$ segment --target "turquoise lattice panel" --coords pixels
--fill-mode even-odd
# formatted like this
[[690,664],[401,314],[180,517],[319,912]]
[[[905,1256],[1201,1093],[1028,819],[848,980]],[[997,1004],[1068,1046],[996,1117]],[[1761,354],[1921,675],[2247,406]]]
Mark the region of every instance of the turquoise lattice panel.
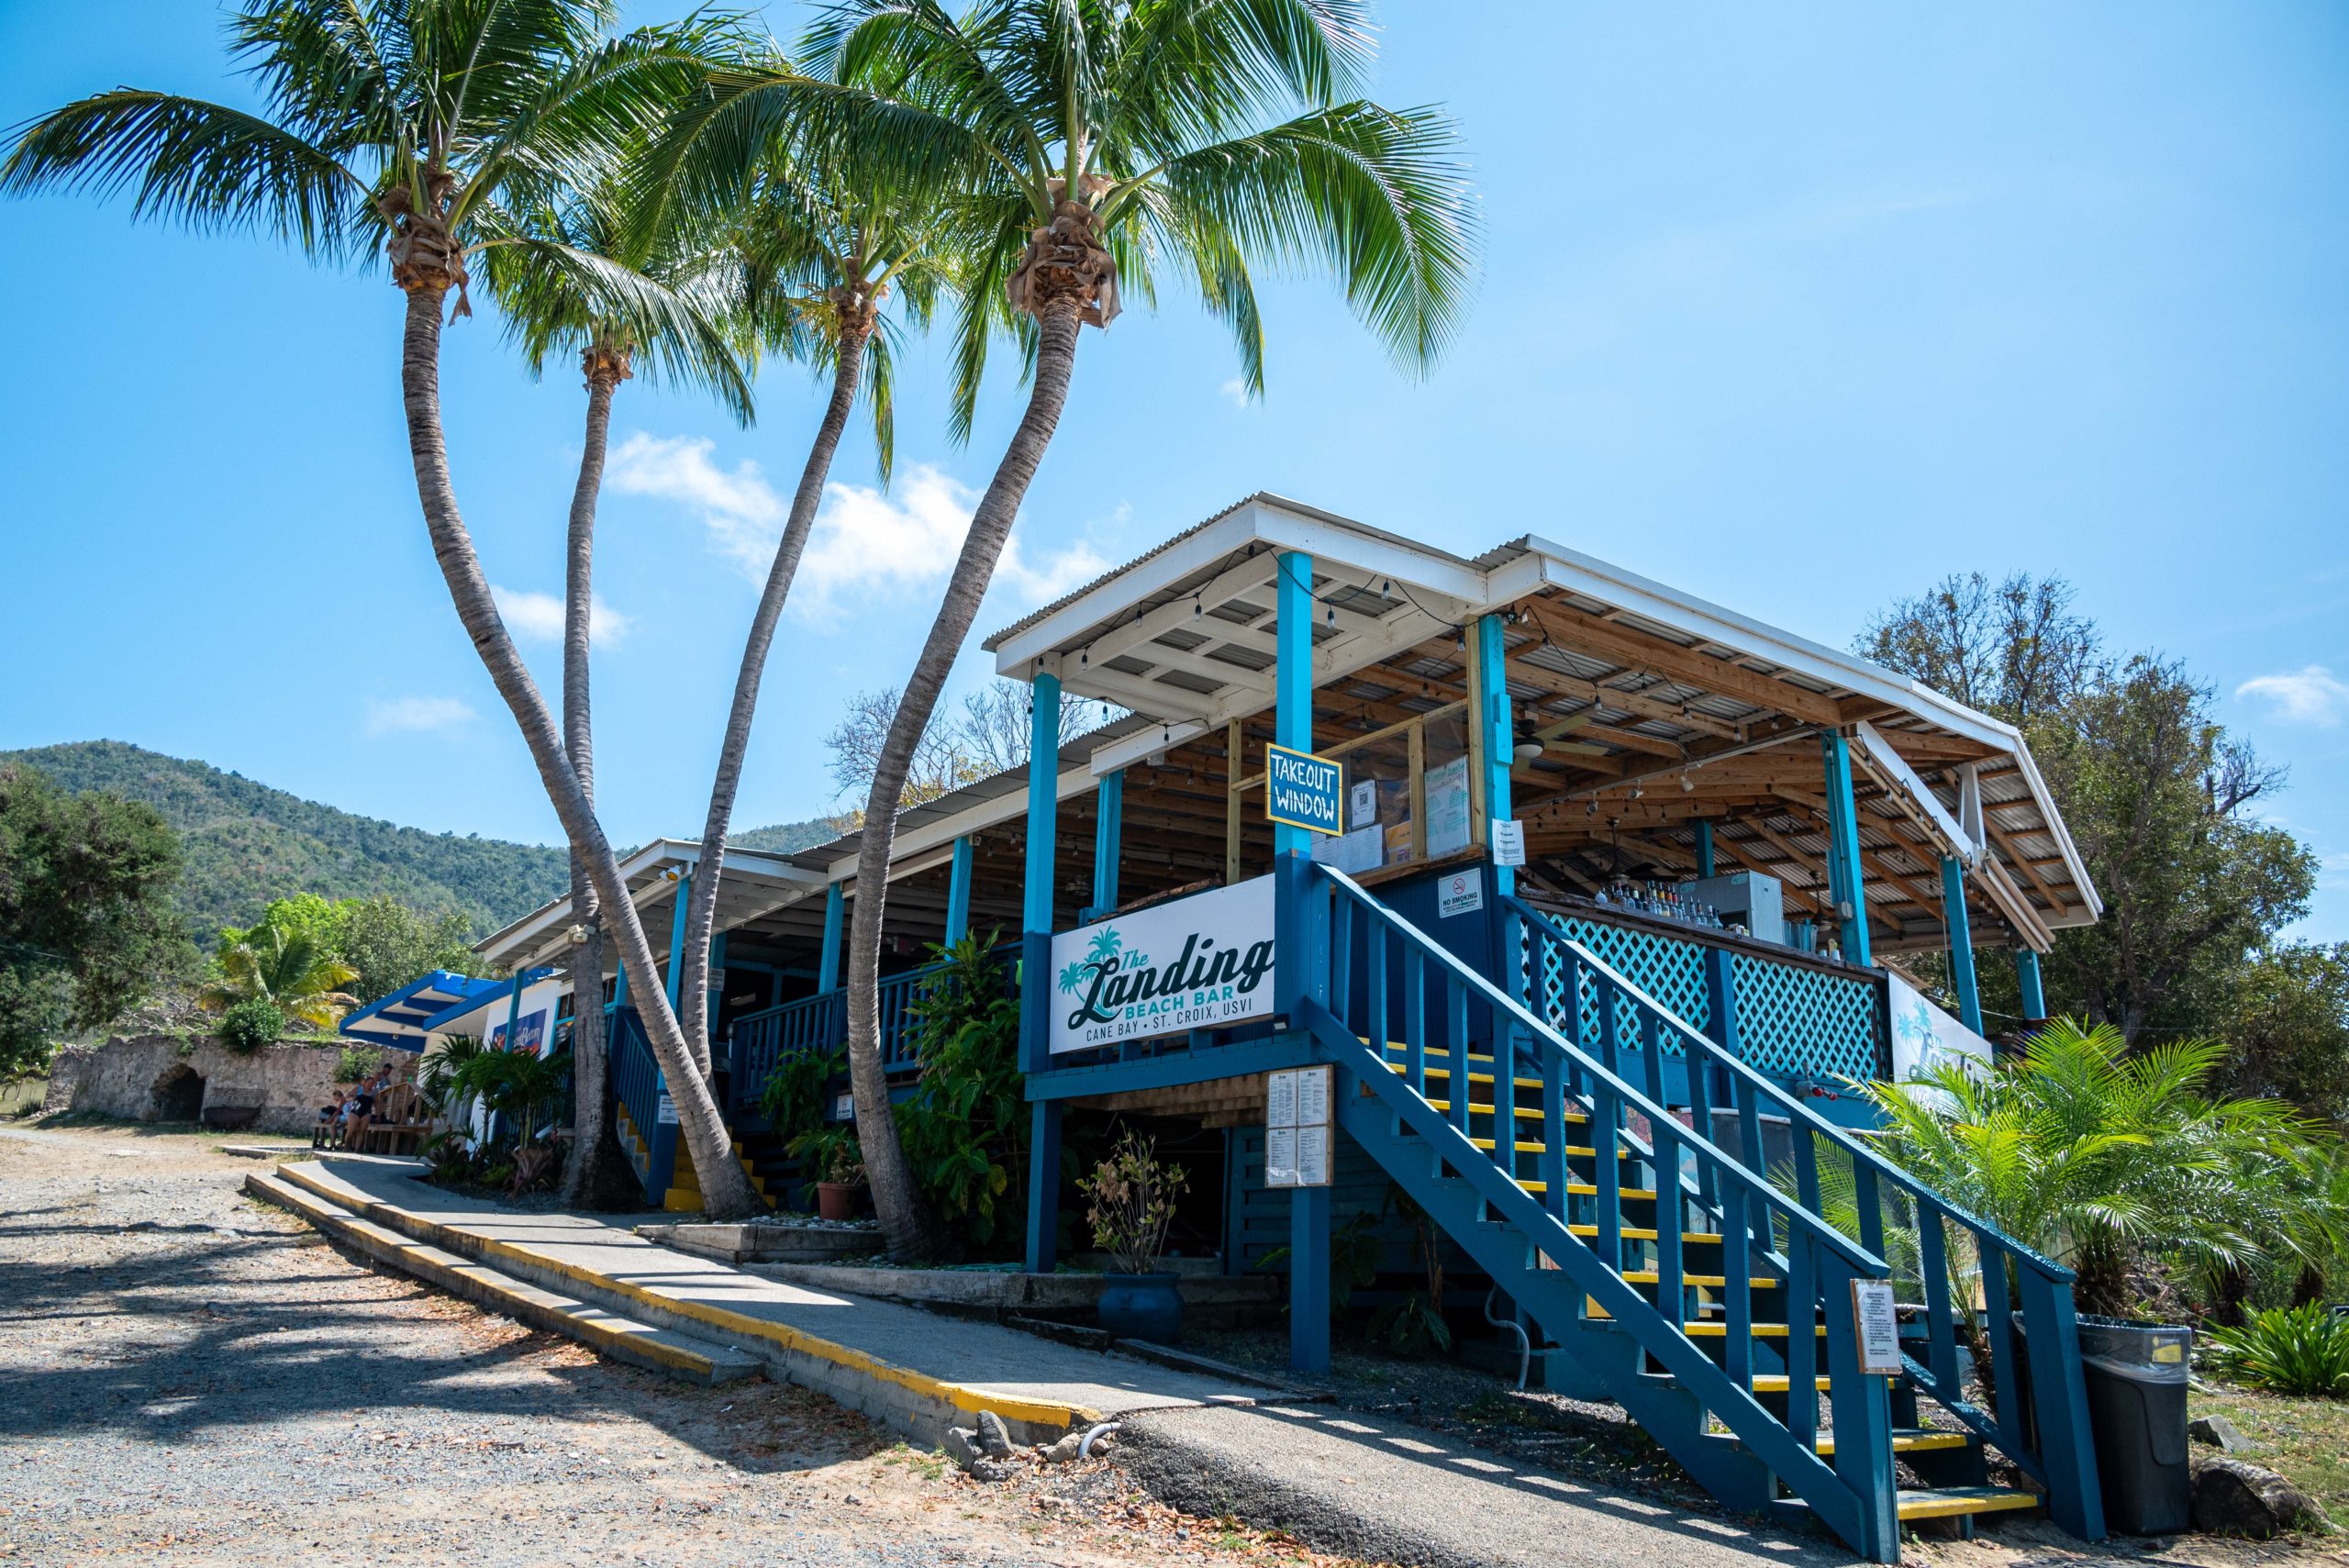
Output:
[[[1668,1011],[1701,1032],[1710,1021],[1701,945],[1676,941],[1637,929],[1568,917],[1556,921],[1564,933],[1645,992]],[[1542,996],[1553,1026],[1562,1025],[1564,1013],[1559,966],[1553,961],[1542,978]],[[1595,1051],[1598,1045],[1598,1025],[1592,985],[1586,981],[1583,988],[1583,1046]],[[1625,1051],[1635,1051],[1639,1041],[1635,1014],[1628,1003],[1619,1003],[1619,1037]],[[1684,1053],[1677,1040],[1665,1042],[1664,1054],[1672,1058]]]
[[1868,1080],[1878,1074],[1876,987],[1872,982],[1764,960],[1742,952],[1732,954],[1731,973],[1740,1037],[1745,1059],[1757,1068],[1778,1076]]

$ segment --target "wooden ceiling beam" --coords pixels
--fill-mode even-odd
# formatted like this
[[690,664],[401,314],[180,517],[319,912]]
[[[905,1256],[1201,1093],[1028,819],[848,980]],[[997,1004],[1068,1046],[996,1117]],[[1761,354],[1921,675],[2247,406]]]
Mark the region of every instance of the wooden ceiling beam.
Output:
[[1844,721],[1835,699],[1706,653],[1589,616],[1554,599],[1532,599],[1524,606],[1553,640],[1570,651],[1618,660],[1626,669],[1634,669],[1713,694],[1731,697],[1817,726],[1836,727]]

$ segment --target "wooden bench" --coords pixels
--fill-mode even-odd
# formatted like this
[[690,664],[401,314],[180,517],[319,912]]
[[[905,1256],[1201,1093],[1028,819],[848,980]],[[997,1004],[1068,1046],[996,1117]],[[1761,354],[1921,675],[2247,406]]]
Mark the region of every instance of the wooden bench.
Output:
[[416,1087],[412,1084],[394,1083],[375,1097],[373,1114],[362,1140],[366,1151],[397,1154],[408,1152],[420,1144],[429,1129],[429,1122],[424,1116]]

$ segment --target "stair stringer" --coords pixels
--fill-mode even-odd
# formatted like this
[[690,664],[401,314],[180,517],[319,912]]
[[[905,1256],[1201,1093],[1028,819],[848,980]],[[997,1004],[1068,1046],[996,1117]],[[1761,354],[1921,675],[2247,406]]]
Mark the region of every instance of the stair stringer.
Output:
[[[1649,1302],[1317,1002],[1300,1002],[1301,1020],[1321,1055],[1371,1091],[1370,1100],[1344,1085],[1335,1096],[1341,1124],[1406,1192],[1552,1336],[1574,1350],[1590,1347],[1598,1332],[1577,1308],[1586,1296],[1606,1310],[1613,1339],[1629,1340],[1629,1354],[1596,1356],[1585,1368],[1689,1473],[1729,1506],[1756,1510],[1771,1501],[1773,1473],[1846,1543],[1865,1540],[1865,1508],[1838,1474]],[[1744,1444],[1741,1449],[1706,1435],[1704,1415],[1709,1410]],[[1670,1380],[1644,1373],[1640,1351],[1662,1363]],[[1499,1227],[1477,1222],[1478,1207],[1499,1217]],[[1559,1267],[1542,1270],[1531,1255],[1544,1253]],[[1418,1137],[1416,1148],[1398,1134],[1397,1121]]]

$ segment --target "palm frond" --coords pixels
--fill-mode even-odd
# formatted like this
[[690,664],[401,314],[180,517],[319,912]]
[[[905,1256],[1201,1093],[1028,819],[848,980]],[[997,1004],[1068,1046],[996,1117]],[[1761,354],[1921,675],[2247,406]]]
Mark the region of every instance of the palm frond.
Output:
[[361,252],[380,232],[365,183],[351,170],[294,132],[250,114],[212,103],[123,87],[94,95],[12,128],[10,154],[0,167],[0,194],[26,194],[51,188],[85,191],[104,197],[130,193],[134,217],[174,219],[202,233],[255,227],[317,259],[347,260]]

